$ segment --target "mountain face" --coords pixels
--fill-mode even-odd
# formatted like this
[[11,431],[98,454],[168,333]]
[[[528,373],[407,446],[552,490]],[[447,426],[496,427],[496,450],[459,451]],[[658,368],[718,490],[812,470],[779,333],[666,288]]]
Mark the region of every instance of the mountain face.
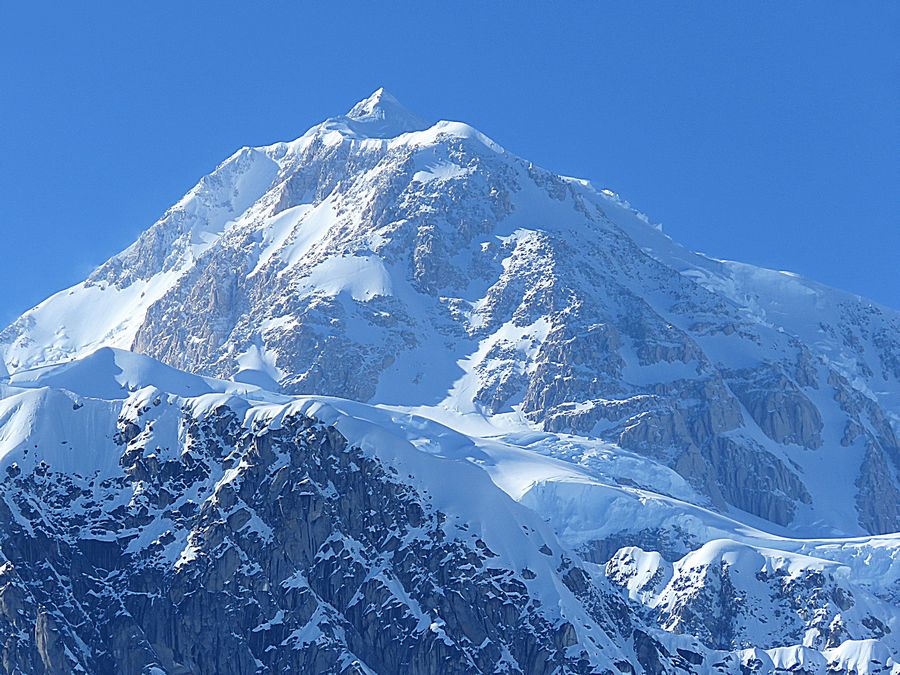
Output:
[[132,245],[79,284],[46,300],[0,332],[0,552],[0,635],[6,672],[649,672],[900,672],[900,529],[900,313],[799,277],[690,253],[611,192],[535,167],[464,123],[422,121],[381,89],[345,114],[317,125],[295,141],[240,150],[203,179]]
[[443,121],[429,127],[380,90],[345,115],[319,124],[294,142],[242,149],[206,177],[129,248],[100,267],[86,282],[50,298],[0,333],[8,369],[15,371],[84,355],[101,346],[133,349],[186,371],[253,383],[288,393],[331,395],[375,403],[441,407],[490,416],[509,413],[546,430],[598,437],[672,468],[686,480],[702,502],[722,511],[739,510],[807,535],[882,533],[900,530],[898,425],[900,405],[900,317],[894,311],[791,275],[710,259],[687,252],[612,195],[518,159],[467,125]]
[[[5,672],[192,673],[309,672],[499,672],[516,664],[526,673],[548,673],[568,665],[577,673],[629,660],[632,628],[624,603],[571,559],[535,513],[510,500],[476,467],[424,454],[383,428],[312,399],[281,404],[217,394],[182,400],[149,386],[117,402],[90,399],[59,390],[21,390],[5,399],[6,424],[28,438],[14,451],[0,507],[4,538],[0,616]],[[450,477],[471,499],[462,509],[445,481]],[[67,432],[86,425],[103,432],[83,442]],[[49,415],[58,419],[66,440],[43,427]],[[39,411],[32,427],[25,410]],[[83,462],[82,453],[101,461]]]

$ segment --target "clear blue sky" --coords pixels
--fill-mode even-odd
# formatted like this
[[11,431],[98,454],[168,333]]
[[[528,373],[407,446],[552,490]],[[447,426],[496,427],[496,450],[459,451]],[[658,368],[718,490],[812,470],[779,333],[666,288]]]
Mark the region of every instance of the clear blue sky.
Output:
[[381,84],[422,117],[466,120],[514,152],[557,172],[590,178],[619,192],[688,246],[709,254],[797,272],[900,308],[900,160],[900,2],[759,2],[464,2],[460,3],[118,2],[44,3],[0,1],[0,323],[87,274],[95,266],[128,244],[201,177],[238,147],[294,138],[325,117],[343,112]]

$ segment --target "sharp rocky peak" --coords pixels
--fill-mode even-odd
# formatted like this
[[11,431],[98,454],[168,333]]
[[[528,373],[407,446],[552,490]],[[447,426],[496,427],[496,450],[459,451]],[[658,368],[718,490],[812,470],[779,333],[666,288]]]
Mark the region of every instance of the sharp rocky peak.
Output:
[[407,109],[391,94],[382,87],[378,89],[368,97],[358,102],[344,117],[353,124],[356,130],[369,136],[385,138],[392,137],[405,133],[424,130],[430,126],[427,122]]

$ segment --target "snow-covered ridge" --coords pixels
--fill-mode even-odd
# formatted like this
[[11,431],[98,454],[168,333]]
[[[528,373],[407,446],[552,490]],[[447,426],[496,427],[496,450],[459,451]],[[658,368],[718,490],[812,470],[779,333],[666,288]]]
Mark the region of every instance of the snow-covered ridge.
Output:
[[[465,537],[476,531],[494,564],[524,571],[523,583],[549,610],[548,621],[572,621],[580,644],[598,664],[605,663],[611,650],[641,666],[621,643],[612,644],[577,596],[560,583],[555,560],[574,559],[604,588],[603,575],[622,590],[623,599],[659,614],[659,627],[645,627],[671,654],[683,648],[702,656],[703,663],[731,663],[730,673],[753,661],[746,649],[767,662],[791,665],[800,660],[869,672],[896,667],[900,565],[900,538],[890,536],[840,540],[803,540],[780,537],[653,493],[626,488],[564,458],[526,449],[547,434],[469,435],[407,410],[326,397],[284,397],[257,390],[239,391],[234,384],[181,373],[142,355],[106,349],[63,367],[52,367],[13,377],[11,384],[0,384],[0,472],[23,477],[35,471],[82,476],[93,486],[108,485],[123,472],[123,434],[153,462],[197,462],[196,449],[178,451],[193,420],[221,420],[231,414],[248,433],[274,433],[297,418],[310,418],[338,431],[349,443],[409,480],[434,508],[450,517],[448,527]],[[613,503],[636,499],[647,505],[646,524],[660,514],[651,507],[652,500],[668,501],[680,525],[694,522],[706,542],[674,562],[630,545],[617,550],[604,570],[582,561],[572,545],[579,540],[567,528],[589,521],[612,536],[629,528],[619,509],[591,498],[591,491],[611,496]],[[201,553],[189,539],[164,534],[173,525],[162,519],[128,546],[136,552],[158,540],[170,541],[159,564],[186,571]],[[535,486],[552,487],[562,501],[571,488],[570,500],[552,506],[529,499]],[[217,494],[233,481],[238,487],[245,460],[213,478]],[[712,583],[722,585],[739,600],[733,608],[705,591]],[[442,625],[443,617],[422,614],[423,626]],[[703,612],[716,612],[716,623],[696,623]],[[700,639],[671,635],[667,631],[692,634]],[[22,518],[23,527],[40,521]],[[253,525],[263,534],[267,525]],[[783,619],[770,623],[773,613]],[[324,615],[318,626],[329,625]]]

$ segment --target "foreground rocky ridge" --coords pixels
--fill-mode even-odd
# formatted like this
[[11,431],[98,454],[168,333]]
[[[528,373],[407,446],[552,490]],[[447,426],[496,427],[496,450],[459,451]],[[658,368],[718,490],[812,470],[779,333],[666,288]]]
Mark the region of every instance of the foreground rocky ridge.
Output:
[[[896,651],[897,603],[853,582],[838,564],[781,552],[780,567],[748,545],[713,543],[674,565],[634,548],[621,548],[603,570],[568,547],[542,518],[501,491],[483,467],[503,461],[501,454],[480,458],[447,429],[407,416],[393,425],[390,412],[337,399],[291,398],[175,373],[141,356],[118,354],[112,369],[102,353],[61,371],[54,368],[0,387],[0,554],[0,637],[4,672],[91,673],[431,672],[590,673],[768,673],[777,665],[796,672],[900,672],[891,655]],[[164,392],[152,384],[166,378],[174,389],[204,392],[189,398]],[[79,393],[50,386],[64,376]],[[759,630],[774,615],[781,620]]]
[[[429,505],[429,496],[376,459],[351,446],[337,430],[299,412],[286,415],[274,426],[262,421],[249,429],[225,402],[196,417],[187,405],[153,390],[124,403],[113,441],[121,453],[118,476],[61,472],[41,458],[41,447],[25,451],[34,461],[8,463],[0,511],[3,554],[0,627],[5,672],[142,673],[157,668],[167,673],[370,672],[592,672],[602,664],[629,660],[612,642],[627,645],[632,627],[622,604],[602,595],[582,569],[536,531],[509,534],[534,549],[523,554],[539,563],[516,570],[485,542],[479,529]],[[529,586],[555,587],[556,604]],[[568,616],[555,605],[579,608],[578,616]],[[167,436],[171,424],[179,425],[177,437]],[[158,446],[181,438],[179,446]]]

